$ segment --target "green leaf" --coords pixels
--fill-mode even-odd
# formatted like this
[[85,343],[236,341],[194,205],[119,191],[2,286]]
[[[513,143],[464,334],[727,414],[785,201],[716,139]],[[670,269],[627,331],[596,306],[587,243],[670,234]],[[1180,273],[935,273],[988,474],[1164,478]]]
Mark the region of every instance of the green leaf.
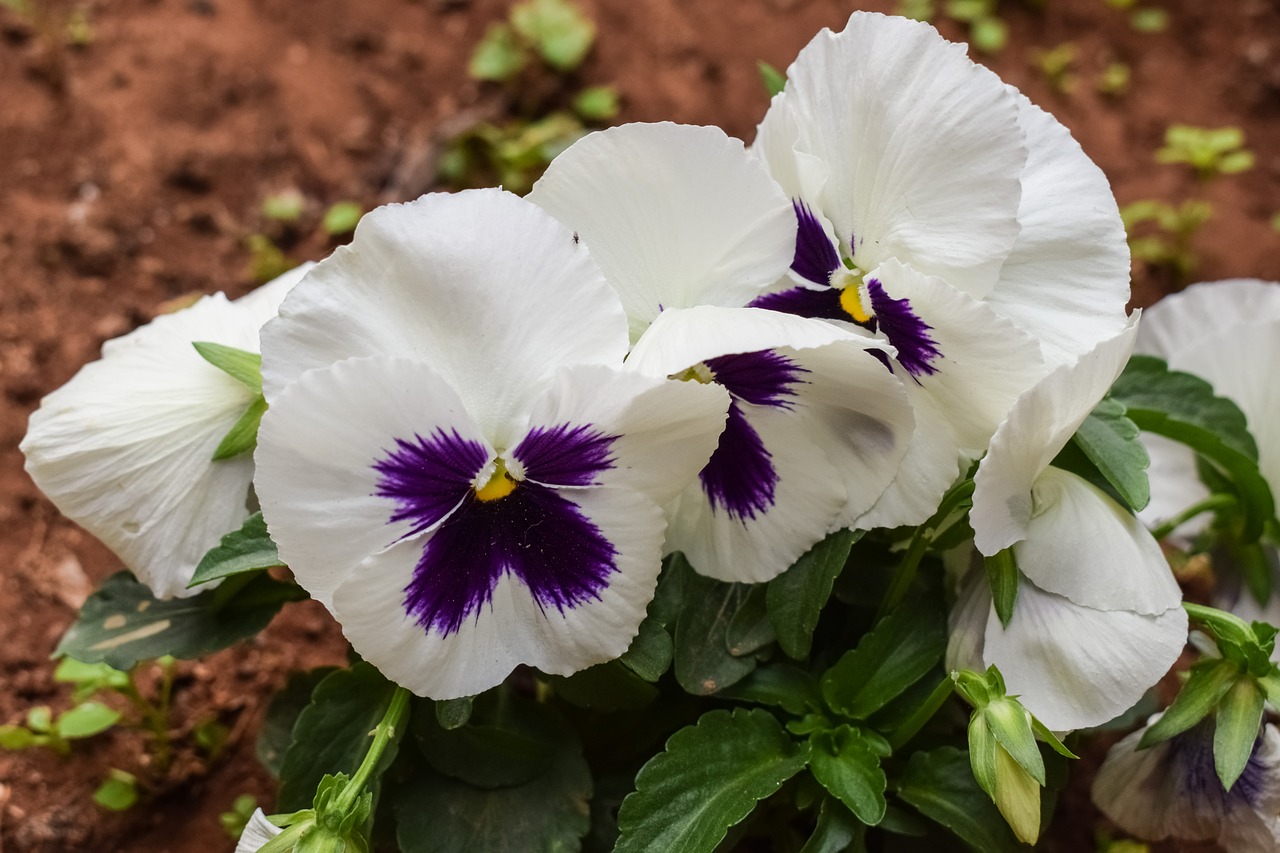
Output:
[[85,602],[76,620],[60,640],[54,656],[67,655],[87,663],[104,662],[117,669],[130,670],[137,662],[169,655],[184,659],[196,658],[226,648],[263,630],[285,602],[305,599],[306,593],[294,584],[277,582],[264,575],[251,578],[243,586],[233,589],[229,585],[185,599],[159,600],[127,571],[113,575]]
[[472,713],[475,696],[469,696],[456,699],[435,701],[434,705],[437,723],[445,730],[452,730],[464,725],[469,721]]
[[916,596],[906,600],[863,637],[855,649],[845,654],[822,678],[822,694],[833,710],[855,719],[865,719],[927,673],[941,659],[946,647],[946,616],[940,602],[931,596]]
[[37,735],[25,727],[10,724],[0,725],[0,749],[11,750],[18,750],[30,747],[36,744]]
[[130,687],[132,683],[129,674],[102,663],[85,663],[70,657],[63,657],[54,672],[54,680],[61,683],[70,683],[75,685],[72,696],[74,702],[80,702],[102,690],[122,691]]
[[992,597],[993,605],[1002,625],[1007,628],[1012,618],[1018,590],[1018,570],[1015,556],[1012,547],[1005,549],[990,557],[984,557],[984,566]]
[[1190,676],[1171,705],[1156,723],[1146,729],[1139,743],[1139,749],[1144,749],[1168,739],[1189,729],[1207,716],[1242,674],[1236,665],[1223,659],[1210,659],[1197,664],[1190,669]]
[[725,640],[729,651],[732,655],[740,657],[753,654],[776,640],[776,634],[766,611],[766,587],[762,584],[753,584],[746,587],[745,595],[726,627]]
[[279,777],[285,755],[292,741],[293,729],[301,712],[306,708],[317,685],[330,674],[337,671],[336,667],[328,666],[290,673],[284,687],[271,698],[255,747],[256,754],[261,764],[275,777]]
[[305,209],[306,201],[302,194],[296,189],[290,189],[272,195],[263,200],[262,213],[265,218],[282,222],[295,222],[300,218]]
[[[281,766],[277,810],[283,814],[311,807],[318,786],[325,775],[353,774],[361,763],[370,745],[373,731],[384,716],[390,704],[395,686],[384,678],[372,665],[361,661],[351,668],[333,671],[317,685],[306,708],[299,715],[293,729],[292,739]],[[376,780],[396,756],[397,747],[394,742],[383,755],[370,786],[376,789]]]
[[1140,440],[1138,426],[1127,417],[1124,404],[1108,396],[1099,403],[1077,430],[1072,439],[1132,510],[1138,511],[1144,508],[1150,501],[1149,483],[1146,471],[1150,463],[1149,455]]
[[827,796],[822,802],[814,831],[806,842],[800,853],[845,853],[864,830],[856,817],[839,800]]
[[563,739],[564,723],[551,707],[518,696],[501,687],[475,698],[469,723],[453,729],[444,729],[434,715],[420,714],[412,721],[412,729],[421,752],[435,771],[477,788],[498,788],[522,785],[548,770],[555,744]]
[[803,555],[786,571],[767,584],[766,605],[781,648],[791,658],[802,661],[808,657],[814,629],[829,598],[835,581],[843,569],[853,546],[863,536],[863,531],[841,530],[828,536]]
[[128,810],[135,804],[138,798],[138,792],[135,778],[132,774],[116,769],[112,769],[108,778],[96,789],[93,798],[96,803],[106,809],[119,812]]
[[1209,383],[1190,374],[1171,370],[1158,358],[1139,355],[1132,358],[1111,390],[1110,395],[1125,405],[1127,416],[1142,430],[1156,433],[1183,443],[1212,463],[1227,476],[1239,495],[1246,516],[1242,540],[1247,543],[1257,541],[1275,515],[1275,502],[1266,481],[1258,471],[1256,443],[1247,430],[1245,414],[1227,398],[1215,396]]
[[723,583],[691,572],[685,577],[684,606],[677,621],[674,642],[674,670],[677,681],[688,692],[695,695],[710,695],[742,679],[757,666],[754,657],[737,657],[730,653],[727,636],[728,627],[740,607],[746,603],[751,585]]
[[615,118],[620,110],[619,96],[616,87],[606,85],[586,88],[577,94],[573,100],[573,109],[584,120],[594,122],[603,122]]
[[549,676],[548,681],[560,697],[572,705],[601,712],[638,709],[648,706],[658,697],[659,691],[653,684],[642,679],[629,668],[616,659],[587,668],[567,677]]
[[1008,42],[1008,27],[1002,19],[994,16],[988,16],[976,19],[972,22],[970,32],[970,39],[975,48],[984,53],[993,54],[998,53],[1006,47]]
[[27,725],[33,732],[42,733],[46,733],[51,731],[53,726],[53,719],[52,710],[47,706],[36,706],[28,710],[27,717]]
[[192,345],[205,360],[258,394],[262,392],[261,358],[259,354],[212,342],[193,342]]
[[260,393],[250,404],[243,414],[223,438],[215,450],[211,461],[223,461],[251,451],[256,447],[258,430],[263,416],[269,407]]
[[781,707],[792,714],[802,715],[811,710],[820,710],[821,698],[815,678],[807,672],[787,664],[776,664],[758,668],[744,679],[717,694],[722,698]]
[[527,52],[514,31],[508,24],[496,23],[489,27],[484,36],[472,55],[468,68],[468,72],[472,78],[484,81],[504,82],[513,78],[522,70],[527,60]]
[[972,772],[968,752],[952,747],[942,747],[931,751],[915,753],[908,760],[897,787],[898,796],[922,814],[947,828],[978,853],[1002,853],[1021,849],[1019,843],[993,803],[978,785]]
[[357,202],[349,201],[341,201],[335,203],[328,208],[322,220],[322,228],[329,236],[340,236],[354,231],[363,214],[363,209]]
[[59,716],[56,722],[56,728],[58,736],[65,739],[75,739],[91,737],[109,729],[119,721],[122,715],[117,711],[99,702],[86,702],[72,708]]
[[618,815],[620,836],[614,853],[638,853],[642,851],[680,851],[686,853],[712,851],[730,828],[751,813],[757,802],[773,794],[786,781],[805,766],[808,751],[792,741],[775,718],[763,710],[734,709],[733,713],[720,709],[703,714],[696,725],[679,730],[667,741],[665,750],[645,764],[636,777],[636,790],[624,800]]
[[395,790],[392,803],[397,819],[397,839],[402,853],[516,853],[574,851],[580,848],[580,840],[589,828],[589,804],[592,794],[592,777],[575,732],[561,720],[545,731],[548,763],[542,772],[519,785],[487,789],[476,788],[425,767]]
[[655,682],[667,671],[673,660],[674,646],[671,634],[667,628],[677,619],[681,609],[685,579],[694,573],[682,554],[674,554],[666,560],[653,598],[650,602],[636,638],[619,660],[646,681]]
[[772,65],[763,61],[758,61],[757,66],[767,94],[771,98],[785,90],[786,77]]
[[1251,756],[1261,728],[1265,697],[1262,689],[1250,678],[1241,678],[1231,687],[1218,704],[1214,736],[1214,750],[1215,768],[1225,790],[1230,791],[1242,773]]
[[883,818],[886,808],[885,792],[887,781],[876,750],[860,730],[847,726],[842,726],[832,731],[817,733],[810,738],[810,770],[819,782],[865,824],[875,826]]
[[276,546],[269,534],[261,511],[249,517],[239,530],[223,535],[220,545],[210,550],[198,564],[188,588],[232,575],[260,570],[282,565]]
[[570,0],[527,0],[512,8],[510,19],[515,29],[535,46],[538,53],[549,66],[560,71],[571,71],[582,63],[590,49],[595,37],[595,24]]

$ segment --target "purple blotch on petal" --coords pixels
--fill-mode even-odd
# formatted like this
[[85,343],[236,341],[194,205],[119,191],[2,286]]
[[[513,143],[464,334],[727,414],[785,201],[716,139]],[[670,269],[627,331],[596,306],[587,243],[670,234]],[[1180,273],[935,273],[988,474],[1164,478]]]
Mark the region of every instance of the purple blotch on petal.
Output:
[[820,289],[814,289],[806,287],[795,287],[787,290],[758,297],[749,303],[748,307],[768,309],[803,317],[819,319],[850,320],[849,316],[842,307],[840,301],[840,293],[838,289],[827,286]]
[[831,272],[840,267],[840,259],[837,249],[828,237],[820,222],[806,203],[799,199],[793,199],[793,207],[797,221],[797,231],[796,246],[791,269],[799,275],[815,284],[828,285]]
[[374,462],[372,466],[380,475],[375,495],[395,500],[397,509],[388,520],[389,524],[411,519],[413,527],[402,539],[415,535],[431,527],[447,516],[471,491],[473,480],[488,460],[488,451],[480,442],[464,438],[455,430],[448,433],[438,429],[427,439],[415,434],[413,440],[395,439],[396,448]]
[[472,495],[428,540],[405,593],[404,610],[424,628],[446,635],[457,632],[467,618],[474,616],[491,601],[495,586],[508,573],[522,582],[541,609],[554,608],[561,613],[588,600],[598,600],[616,566],[617,550],[579,506],[551,488],[524,480],[506,498],[482,502]]
[[809,372],[790,359],[770,350],[722,356],[710,359],[705,362],[718,384],[726,388],[733,397],[751,404],[787,408],[791,406],[790,399],[795,396],[794,386],[805,381],[800,377]]
[[913,311],[910,301],[906,299],[894,299],[887,294],[879,280],[873,278],[866,281],[872,309],[878,328],[898,351],[897,360],[912,376],[931,375],[938,371],[932,363],[942,355],[936,342],[929,333],[933,329]]
[[613,467],[612,446],[617,437],[604,434],[592,426],[560,424],[548,427],[537,427],[531,430],[511,454],[524,465],[526,479],[557,486],[584,486],[593,484],[600,473]]

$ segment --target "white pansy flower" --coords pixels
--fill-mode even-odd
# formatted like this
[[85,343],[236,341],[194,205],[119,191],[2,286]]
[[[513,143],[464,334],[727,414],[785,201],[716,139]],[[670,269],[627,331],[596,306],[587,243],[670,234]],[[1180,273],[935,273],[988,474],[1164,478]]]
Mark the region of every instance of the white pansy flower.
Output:
[[236,846],[234,853],[257,853],[265,845],[284,830],[270,822],[261,808],[256,808],[245,826]]
[[319,264],[264,332],[263,385],[271,407],[261,426],[255,482],[270,532],[299,583],[330,609],[357,651],[390,678],[419,694],[444,699],[476,694],[499,683],[520,663],[562,676],[621,655],[635,636],[657,581],[666,526],[661,507],[681,491],[709,458],[725,420],[729,399],[720,387],[648,377],[621,368],[628,342],[623,308],[583,246],[545,211],[507,192],[479,190],[379,208],[362,218],[352,242]]
[[989,587],[980,569],[969,574],[952,614],[948,667],[980,669],[995,663],[1013,694],[1052,730],[1068,730],[1101,724],[1128,708],[1173,665],[1187,638],[1187,617],[1180,605],[1182,596],[1157,543],[1132,514],[1091,483],[1051,464],[1120,373],[1132,350],[1136,329],[1136,322],[1117,337],[1100,344],[1074,364],[1060,367],[1020,397],[997,431],[976,475],[971,518],[976,550],[989,557],[1011,547],[1019,570],[1017,598],[1010,623],[1004,627],[993,606]]
[[916,413],[917,432],[899,477],[862,522],[869,526],[923,523],[969,457],[979,455],[1016,396],[1054,366],[1066,363],[1124,328],[1129,264],[1123,228],[1108,182],[1060,124],[966,55],[965,46],[946,42],[928,24],[856,12],[840,34],[823,30],[800,53],[761,125],[753,147],[794,204],[800,230],[790,276],[754,305],[863,326],[896,347],[893,369],[903,380]]
[[254,463],[248,454],[213,462],[214,451],[257,396],[254,391],[204,359],[193,347],[193,342],[211,342],[257,353],[260,327],[273,316],[284,295],[311,268],[309,264],[296,268],[239,300],[229,301],[221,293],[204,297],[188,308],[164,316],[103,346],[101,359],[84,366],[67,384],[46,396],[32,417],[21,447],[29,475],[60,510],[106,544],[160,598],[194,594],[186,587],[203,555],[245,520]]
[[698,572],[727,581],[760,582],[776,576],[828,533],[849,525],[874,503],[898,469],[914,424],[901,386],[884,367],[883,345],[859,329],[840,329],[820,321],[745,307],[789,268],[795,253],[796,220],[789,200],[742,144],[716,128],[660,124],[629,124],[587,136],[557,157],[529,197],[576,231],[621,297],[634,345],[626,363],[640,373],[720,384],[732,397],[726,428],[708,465],[668,509],[671,522],[667,548],[684,552]]
[[[1146,727],[1125,737],[1111,748],[1098,771],[1092,787],[1093,803],[1127,833],[1152,842],[1167,838],[1191,841],[1215,841],[1231,853],[1267,853],[1280,847],[1280,731],[1272,724],[1264,725],[1242,774],[1229,791],[1224,789],[1215,770],[1212,720],[1207,720],[1181,734],[1145,749],[1137,749]],[[1148,728],[1159,718],[1159,714],[1149,721]]]

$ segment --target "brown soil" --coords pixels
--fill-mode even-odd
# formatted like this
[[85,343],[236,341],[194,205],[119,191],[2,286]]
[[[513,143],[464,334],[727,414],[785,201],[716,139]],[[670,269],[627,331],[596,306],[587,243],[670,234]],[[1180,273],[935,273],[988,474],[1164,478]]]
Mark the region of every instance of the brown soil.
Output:
[[[102,342],[152,318],[168,301],[220,289],[237,296],[251,288],[245,236],[263,228],[261,201],[277,191],[296,187],[310,202],[302,225],[282,240],[294,261],[322,257],[331,246],[316,224],[328,203],[351,198],[366,206],[408,198],[431,188],[438,142],[464,116],[493,110],[494,95],[464,73],[470,48],[507,7],[501,0],[255,0],[30,0],[37,11],[25,18],[0,6],[0,424],[0,705],[0,722],[16,722],[35,703],[66,707],[66,692],[52,682],[49,655],[85,594],[119,566],[113,555],[55,512],[26,477],[16,445],[37,402],[95,356]],[[1151,0],[1170,10],[1172,25],[1164,34],[1141,35],[1102,0],[1048,0],[1044,12],[1006,0],[1012,45],[989,64],[1068,125],[1111,178],[1119,200],[1209,198],[1217,214],[1195,240],[1203,280],[1248,275],[1280,280],[1280,235],[1268,224],[1280,205],[1280,8],[1268,0]],[[232,730],[231,746],[210,771],[184,753],[165,782],[155,782],[154,806],[111,815],[92,804],[91,793],[112,766],[139,770],[142,736],[124,730],[87,743],[67,760],[39,750],[0,754],[0,849],[8,851],[218,851],[232,848],[216,819],[243,792],[269,805],[272,782],[254,759],[253,740],[267,698],[292,669],[342,661],[342,639],[318,605],[294,605],[257,641],[180,668],[175,719],[179,734],[213,715]],[[584,0],[599,23],[599,43],[580,76],[588,83],[616,82],[624,96],[623,119],[715,124],[749,139],[767,103],[754,63],[760,58],[782,68],[821,26],[841,27],[853,5],[835,0]],[[1174,121],[1204,126],[1241,125],[1259,161],[1253,172],[1202,186],[1185,170],[1152,161],[1165,127]],[[1079,83],[1071,94],[1056,94],[1029,61],[1032,49],[1076,43]],[[1097,819],[1081,796],[1074,798],[1053,831],[1061,849],[1088,849]],[[1112,99],[1094,89],[1098,72],[1114,59],[1133,67],[1131,92]],[[68,47],[64,25],[73,7],[87,11],[94,39],[88,46]],[[1135,303],[1148,304],[1170,286],[1167,276],[1135,270]],[[888,12],[891,2],[868,2],[861,7]],[[946,35],[963,39],[962,29],[943,23]]]

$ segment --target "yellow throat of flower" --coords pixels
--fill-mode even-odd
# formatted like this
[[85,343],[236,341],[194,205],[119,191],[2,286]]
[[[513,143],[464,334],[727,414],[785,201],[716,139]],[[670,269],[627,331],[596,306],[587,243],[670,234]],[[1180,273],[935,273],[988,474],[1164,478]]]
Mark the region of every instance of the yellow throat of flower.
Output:
[[486,483],[475,491],[476,498],[480,501],[485,502],[500,500],[513,492],[517,485],[517,481],[513,479],[507,471],[503,459],[497,458],[495,465],[495,469]]

